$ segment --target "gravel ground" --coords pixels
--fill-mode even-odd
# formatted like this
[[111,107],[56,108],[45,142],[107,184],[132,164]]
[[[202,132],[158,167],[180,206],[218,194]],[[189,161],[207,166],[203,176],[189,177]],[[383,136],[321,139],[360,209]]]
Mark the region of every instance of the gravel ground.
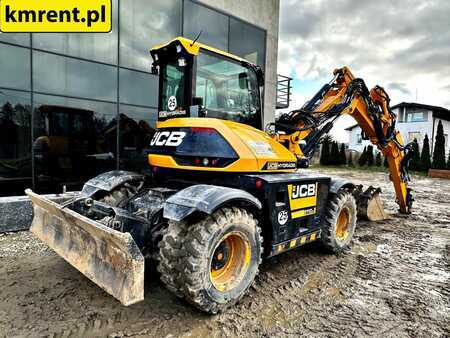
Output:
[[413,176],[416,201],[414,213],[407,217],[396,213],[393,190],[386,174],[354,171],[328,170],[324,173],[349,177],[357,183],[381,186],[386,209],[391,215],[389,219],[378,223],[359,222],[352,250],[338,256],[322,254],[313,244],[263,262],[260,274],[250,292],[239,305],[225,313],[214,316],[205,315],[173,296],[150,273],[146,282],[146,297],[143,302],[126,308],[104,292],[27,232],[0,235],[0,337],[23,336],[87,337],[96,336],[122,337],[126,336],[187,337],[255,336],[280,337],[290,336],[347,337],[450,337],[450,181]]

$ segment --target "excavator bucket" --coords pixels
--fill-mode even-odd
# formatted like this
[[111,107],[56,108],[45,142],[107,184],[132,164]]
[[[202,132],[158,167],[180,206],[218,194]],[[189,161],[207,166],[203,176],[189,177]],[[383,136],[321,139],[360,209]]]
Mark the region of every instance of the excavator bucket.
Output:
[[380,188],[375,188],[371,186],[364,191],[362,189],[362,184],[354,191],[354,195],[356,199],[358,212],[358,217],[371,221],[378,221],[386,219],[387,215],[384,209],[383,203],[380,196],[381,190]]
[[99,223],[34,193],[28,189],[26,193],[32,201],[34,209],[34,217],[30,231],[49,246],[58,254],[87,277],[126,306],[136,303],[144,299],[144,258],[132,237],[129,233],[122,233],[107,227]]

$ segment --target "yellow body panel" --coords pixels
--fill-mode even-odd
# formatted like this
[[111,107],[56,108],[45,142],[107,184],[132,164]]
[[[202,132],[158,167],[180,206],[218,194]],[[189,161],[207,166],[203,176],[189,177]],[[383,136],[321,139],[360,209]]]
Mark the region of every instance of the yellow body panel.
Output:
[[158,123],[158,128],[173,128],[194,127],[213,128],[226,140],[239,156],[239,159],[228,166],[224,168],[185,166],[178,165],[170,155],[149,154],[149,162],[151,166],[175,169],[180,169],[196,171],[227,172],[292,172],[296,169],[275,169],[263,170],[262,168],[268,163],[296,162],[296,157],[289,150],[260,130],[244,124],[225,120],[210,118],[176,118]]
[[292,219],[305,217],[310,216],[316,214],[317,210],[316,205],[317,207],[317,192],[318,186],[316,182],[314,192],[315,193],[307,194],[303,197],[301,196],[294,198],[293,195],[294,185],[288,185],[289,203],[290,203],[291,217]]
[[306,209],[295,211],[291,213],[291,218],[293,219],[300,218],[313,215],[316,214],[316,208],[312,208],[310,209]]
[[290,204],[291,210],[301,209],[304,208],[316,206],[317,202],[317,196],[312,196],[314,197],[307,197],[303,198],[293,199],[290,200]]

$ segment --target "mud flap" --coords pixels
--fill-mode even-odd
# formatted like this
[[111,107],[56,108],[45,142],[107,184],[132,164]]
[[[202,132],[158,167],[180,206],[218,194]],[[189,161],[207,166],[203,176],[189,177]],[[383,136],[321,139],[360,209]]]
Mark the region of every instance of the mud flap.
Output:
[[378,221],[386,219],[387,215],[384,209],[383,203],[380,196],[381,190],[380,188],[375,188],[372,186],[368,187],[364,192],[362,189],[362,184],[355,189],[353,193],[357,203],[358,217],[371,221]]
[[34,217],[30,231],[78,270],[95,283],[126,306],[136,303],[144,299],[144,258],[132,237],[129,233],[123,233],[109,228],[99,223],[61,206],[45,198],[34,193],[28,189],[26,193],[32,201],[34,210]]

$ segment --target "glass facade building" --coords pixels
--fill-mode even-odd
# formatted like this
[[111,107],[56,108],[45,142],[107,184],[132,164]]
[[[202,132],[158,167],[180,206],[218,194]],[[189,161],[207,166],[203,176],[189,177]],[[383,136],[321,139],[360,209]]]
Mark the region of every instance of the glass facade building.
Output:
[[23,34],[15,33],[0,33],[0,196],[23,195],[24,189],[29,187],[40,193],[60,193],[65,185],[70,190],[79,189],[85,180],[107,170],[121,169],[142,171],[146,166],[146,160],[142,152],[151,138],[155,127],[158,99],[158,79],[150,73],[151,57],[148,50],[154,45],[168,41],[177,36],[194,38],[202,31],[199,41],[243,57],[265,68],[267,31],[229,15],[192,0],[113,0],[113,30],[109,33],[82,34],[44,33]]

